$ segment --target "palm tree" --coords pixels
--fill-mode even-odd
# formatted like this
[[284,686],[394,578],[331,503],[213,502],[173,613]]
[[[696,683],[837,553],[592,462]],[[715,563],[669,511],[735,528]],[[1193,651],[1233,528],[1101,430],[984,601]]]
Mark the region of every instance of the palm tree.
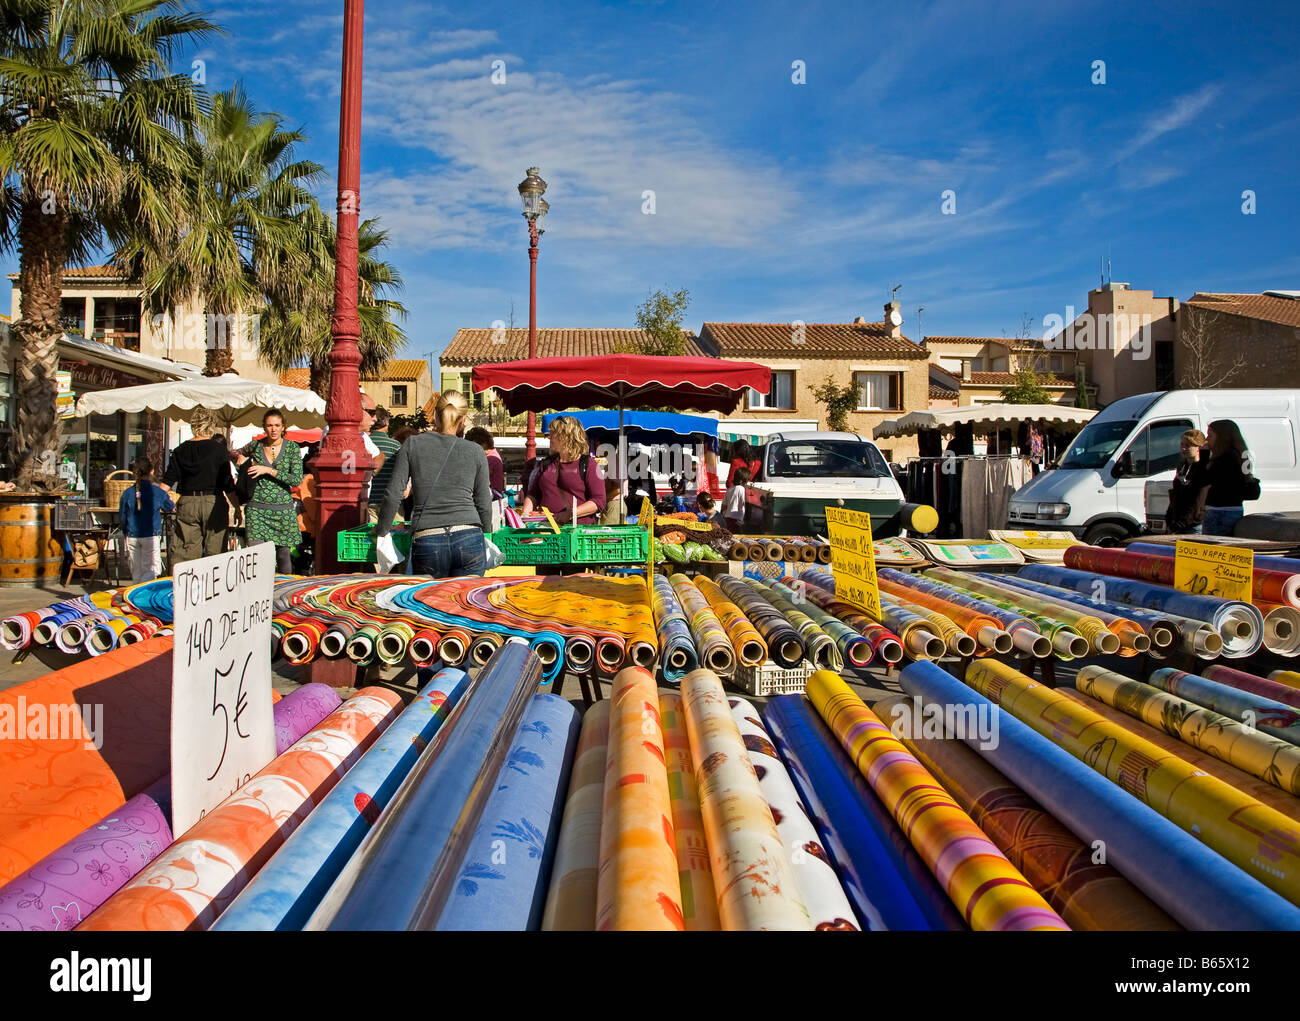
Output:
[[[292,303],[274,301],[263,317],[259,342],[262,362],[281,372],[307,363],[310,368],[310,389],[327,398],[331,375],[329,356],[332,345],[332,312],[334,288],[336,224],[317,207],[314,212],[304,215],[302,227],[311,245],[319,245],[308,284]],[[388,245],[389,233],[379,227],[377,218],[363,221],[358,227],[358,311],[361,333],[358,346],[361,354],[360,374],[377,373],[403,346],[407,338],[399,323],[407,320],[407,307],[388,295],[402,291],[404,283],[398,270],[378,255]]]
[[130,225],[160,233],[176,225],[176,192],[187,160],[177,133],[201,111],[202,97],[187,74],[172,75],[167,64],[175,54],[217,30],[174,0],[4,0],[0,16],[0,249],[20,248],[21,317],[13,325],[19,348],[16,371],[18,404],[13,437],[13,456],[19,488],[56,488],[61,427],[55,412],[63,269],[68,260],[84,261],[106,238],[116,244]]
[[142,232],[119,252],[119,259],[140,269],[146,298],[153,312],[161,311],[199,296],[208,315],[204,375],[218,376],[233,369],[232,338],[218,325],[261,309],[269,295],[292,304],[302,292],[301,281],[309,274],[316,243],[304,243],[303,213],[316,205],[309,188],[324,174],[320,164],[298,159],[294,148],[306,139],[302,132],[284,129],[278,114],[257,112],[240,85],[212,97],[211,109],[186,132],[185,146],[189,157],[184,221],[168,234]]

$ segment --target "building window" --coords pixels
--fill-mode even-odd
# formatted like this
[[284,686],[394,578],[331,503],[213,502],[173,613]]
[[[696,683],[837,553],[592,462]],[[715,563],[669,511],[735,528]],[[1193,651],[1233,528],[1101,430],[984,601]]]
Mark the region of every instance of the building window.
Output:
[[467,402],[469,408],[475,411],[482,411],[485,407],[485,393],[474,393],[472,383],[472,373],[462,373],[460,377],[461,382],[460,389]]
[[404,385],[395,385],[391,387],[391,406],[403,408],[407,406],[407,387]]
[[772,372],[770,392],[765,396],[752,389],[749,390],[748,405],[749,409],[795,410],[794,393],[794,378],[795,374],[793,370]]
[[896,411],[901,409],[902,374],[898,372],[859,372],[854,374],[854,381],[858,391],[858,411]]

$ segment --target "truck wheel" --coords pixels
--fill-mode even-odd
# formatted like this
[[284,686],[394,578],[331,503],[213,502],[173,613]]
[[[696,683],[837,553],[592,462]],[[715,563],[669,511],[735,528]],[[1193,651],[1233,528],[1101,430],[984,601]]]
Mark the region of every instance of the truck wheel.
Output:
[[1083,541],[1088,544],[1103,547],[1116,547],[1135,534],[1129,528],[1122,524],[1113,522],[1102,522],[1089,527],[1084,534]]

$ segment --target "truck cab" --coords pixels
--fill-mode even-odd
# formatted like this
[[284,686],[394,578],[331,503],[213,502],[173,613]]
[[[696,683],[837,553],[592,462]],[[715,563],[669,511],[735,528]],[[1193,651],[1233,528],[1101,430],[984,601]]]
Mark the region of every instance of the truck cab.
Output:
[[748,519],[752,526],[768,535],[827,535],[825,509],[829,506],[866,511],[872,516],[873,534],[887,534],[896,527],[897,513],[903,502],[903,493],[880,450],[866,437],[856,433],[810,431],[772,434],[761,453],[761,480],[747,485]]

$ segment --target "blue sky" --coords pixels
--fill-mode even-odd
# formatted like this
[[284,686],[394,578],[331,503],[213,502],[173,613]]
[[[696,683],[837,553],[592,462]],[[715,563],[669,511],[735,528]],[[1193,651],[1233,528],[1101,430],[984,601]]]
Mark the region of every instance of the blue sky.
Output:
[[[880,319],[891,287],[900,283],[906,335],[936,335],[1014,335],[1027,313],[1039,334],[1044,316],[1084,304],[1108,252],[1114,278],[1163,295],[1300,287],[1295,139],[1300,133],[1296,53],[1300,8],[1293,4],[878,3],[482,3],[449,7],[417,0],[374,0],[367,5],[361,213],[379,216],[394,237],[390,256],[407,279],[409,357],[440,352],[458,328],[510,317],[527,326],[527,241],[515,188],[529,165],[540,166],[551,205],[539,263],[539,323],[543,326],[632,326],[635,307],[651,288],[689,288],[693,299],[686,322]],[[210,90],[241,80],[260,107],[277,111],[311,137],[307,153],[334,176],[343,0],[218,1],[210,15],[230,33],[202,48]],[[1244,216],[1242,192],[1255,192],[1257,213]],[[806,85],[791,82],[795,60],[805,61]],[[956,214],[940,211],[946,189],[955,192]],[[504,61],[506,82],[492,83],[494,60]],[[655,214],[642,213],[645,190],[655,192]],[[1092,84],[1096,60],[1105,61],[1105,84]]]

